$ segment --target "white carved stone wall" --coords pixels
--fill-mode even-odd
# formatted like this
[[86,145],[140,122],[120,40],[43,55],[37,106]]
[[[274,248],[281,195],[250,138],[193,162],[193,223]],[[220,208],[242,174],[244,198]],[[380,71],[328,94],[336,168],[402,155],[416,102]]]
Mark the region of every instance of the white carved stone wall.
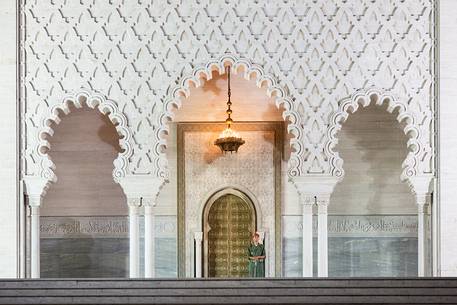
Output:
[[432,0],[379,0],[257,1],[157,1],[62,1],[22,0],[23,37],[22,52],[22,92],[24,96],[23,119],[25,123],[24,159],[26,175],[39,175],[42,170],[37,162],[37,132],[48,109],[60,103],[66,95],[78,93],[83,87],[115,101],[128,120],[128,128],[132,131],[133,153],[129,159],[128,173],[140,174],[145,173],[163,174],[164,166],[160,161],[162,137],[159,133],[163,119],[168,117],[164,104],[174,97],[174,93],[187,90],[194,71],[204,71],[210,68],[205,64],[226,54],[231,54],[260,66],[265,73],[278,81],[278,85],[292,102],[285,115],[298,116],[296,136],[298,151],[292,165],[296,168],[293,174],[332,173],[332,164],[325,146],[328,141],[327,128],[331,116],[338,108],[338,103],[358,90],[375,87],[396,97],[408,113],[414,113],[416,127],[420,132],[419,147],[414,153],[421,164],[413,164],[417,173],[433,173],[431,139],[432,131],[434,74],[433,69],[433,43],[434,5]]
[[[39,135],[48,130],[48,120],[55,110],[64,109],[68,97],[77,101],[78,93],[89,92],[102,101],[97,106],[109,101],[111,112],[118,120],[126,151],[115,165],[115,174],[151,174],[167,177],[166,159],[163,149],[166,145],[167,120],[173,119],[171,107],[179,103],[178,95],[188,95],[192,82],[199,85],[199,77],[209,78],[212,69],[220,69],[224,63],[231,61],[246,70],[244,76],[254,78],[272,94],[277,106],[283,105],[283,116],[289,118],[294,150],[289,163],[289,175],[334,174],[339,168],[330,145],[334,145],[337,134],[329,130],[329,126],[339,126],[331,119],[348,115],[345,106],[358,101],[359,92],[367,93],[374,87],[380,102],[384,96],[405,115],[397,118],[410,127],[404,131],[414,130],[413,143],[407,164],[413,175],[433,172],[434,58],[434,0],[354,0],[232,1],[202,0],[197,2],[181,0],[166,1],[116,0],[111,1],[21,0],[20,78],[23,175],[40,176],[53,181],[52,162],[40,153],[40,148],[46,147]],[[456,269],[450,260],[451,271]]]

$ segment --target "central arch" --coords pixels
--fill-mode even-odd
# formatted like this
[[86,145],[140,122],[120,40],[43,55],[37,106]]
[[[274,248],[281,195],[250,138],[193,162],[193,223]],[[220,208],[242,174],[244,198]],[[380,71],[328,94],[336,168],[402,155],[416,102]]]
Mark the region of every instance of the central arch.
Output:
[[213,194],[207,201],[203,210],[203,270],[204,277],[242,277],[247,275],[247,268],[245,250],[250,240],[251,234],[257,230],[257,215],[255,206],[251,198],[244,193],[234,188],[225,188]]
[[168,123],[174,120],[174,111],[181,108],[181,97],[188,98],[190,95],[191,85],[197,88],[203,85],[202,80],[207,81],[212,78],[212,72],[216,71],[221,75],[225,74],[225,67],[230,65],[232,74],[237,74],[242,70],[244,74],[244,79],[249,80],[255,77],[257,87],[265,86],[267,96],[274,98],[275,104],[278,109],[283,108],[282,118],[288,122],[287,131],[290,135],[290,145],[292,149],[290,157],[288,161],[288,172],[289,176],[300,176],[302,173],[302,167],[305,150],[303,146],[303,129],[301,126],[303,120],[295,105],[291,96],[280,86],[275,78],[267,74],[262,67],[251,63],[249,60],[238,58],[232,55],[225,55],[217,60],[211,60],[205,65],[194,68],[191,74],[182,78],[177,85],[168,90],[168,96],[164,102],[162,113],[157,116],[156,128],[154,133],[156,144],[153,151],[153,163],[156,176],[163,178],[166,182],[169,176],[168,169],[168,162],[165,152],[167,148],[167,140],[166,136],[170,133]]

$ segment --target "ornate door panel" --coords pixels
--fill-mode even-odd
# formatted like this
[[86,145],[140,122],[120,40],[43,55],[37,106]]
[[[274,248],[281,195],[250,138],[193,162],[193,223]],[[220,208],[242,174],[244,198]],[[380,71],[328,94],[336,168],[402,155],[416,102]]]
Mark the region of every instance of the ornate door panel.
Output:
[[220,196],[211,206],[208,215],[207,226],[208,264],[207,268],[209,277],[243,277],[248,275],[247,263],[247,247],[250,241],[251,235],[255,228],[255,216],[253,208],[248,203],[238,196],[231,194]]

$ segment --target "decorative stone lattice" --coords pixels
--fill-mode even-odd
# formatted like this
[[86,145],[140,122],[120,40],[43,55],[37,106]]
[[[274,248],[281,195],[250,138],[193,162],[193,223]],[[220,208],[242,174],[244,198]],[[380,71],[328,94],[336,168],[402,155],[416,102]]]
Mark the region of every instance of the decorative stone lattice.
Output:
[[128,119],[128,127],[132,132],[132,148],[134,153],[129,157],[128,173],[166,175],[159,157],[163,143],[158,135],[162,125],[161,117],[171,109],[164,109],[173,89],[192,77],[196,67],[203,66],[227,54],[234,54],[262,67],[264,72],[278,80],[278,85],[292,100],[292,110],[300,115],[301,138],[296,138],[298,148],[295,175],[330,173],[335,170],[330,151],[324,148],[329,141],[327,129],[333,113],[339,109],[339,102],[358,90],[374,87],[391,94],[406,104],[415,117],[422,144],[418,149],[416,171],[426,173],[432,172],[432,138],[434,73],[433,68],[434,48],[433,19],[434,5],[432,0],[369,0],[221,1],[168,1],[118,0],[109,1],[87,0],[80,1],[66,0],[22,0],[22,77],[24,137],[25,175],[40,175],[43,171],[39,155],[36,135],[44,116],[67,95],[72,95],[83,87],[114,100]]

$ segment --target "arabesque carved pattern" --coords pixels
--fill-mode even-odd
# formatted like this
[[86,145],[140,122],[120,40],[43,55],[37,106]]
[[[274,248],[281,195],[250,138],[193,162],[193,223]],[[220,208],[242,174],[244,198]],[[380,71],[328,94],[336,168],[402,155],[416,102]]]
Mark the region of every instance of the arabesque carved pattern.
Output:
[[[168,1],[118,0],[109,1],[37,0],[22,0],[22,20],[25,24],[22,39],[22,87],[24,94],[24,135],[25,175],[38,175],[42,169],[37,158],[36,134],[43,116],[66,96],[87,88],[115,101],[128,120],[128,126],[132,131],[132,148],[134,152],[129,159],[129,174],[156,174],[166,176],[166,166],[160,156],[164,143],[161,133],[166,128],[164,122],[170,118],[169,99],[175,97],[173,90],[180,87],[179,93],[189,94],[188,79],[194,81],[201,76],[192,74],[201,67],[206,67],[226,55],[235,54],[237,58],[250,60],[246,65],[250,67],[259,66],[265,78],[268,74],[278,81],[274,86],[281,89],[290,106],[286,111],[296,113],[302,118],[294,122],[300,127],[293,143],[297,158],[292,161],[295,175],[331,173],[333,168],[325,146],[328,141],[327,130],[331,116],[339,109],[338,103],[358,90],[375,87],[384,92],[389,92],[408,105],[408,111],[413,113],[420,133],[423,152],[430,152],[432,143],[434,74],[433,69],[434,45],[434,0],[356,0],[230,1],[208,0],[191,1],[177,0]],[[415,171],[432,172],[430,161],[418,158]]]

